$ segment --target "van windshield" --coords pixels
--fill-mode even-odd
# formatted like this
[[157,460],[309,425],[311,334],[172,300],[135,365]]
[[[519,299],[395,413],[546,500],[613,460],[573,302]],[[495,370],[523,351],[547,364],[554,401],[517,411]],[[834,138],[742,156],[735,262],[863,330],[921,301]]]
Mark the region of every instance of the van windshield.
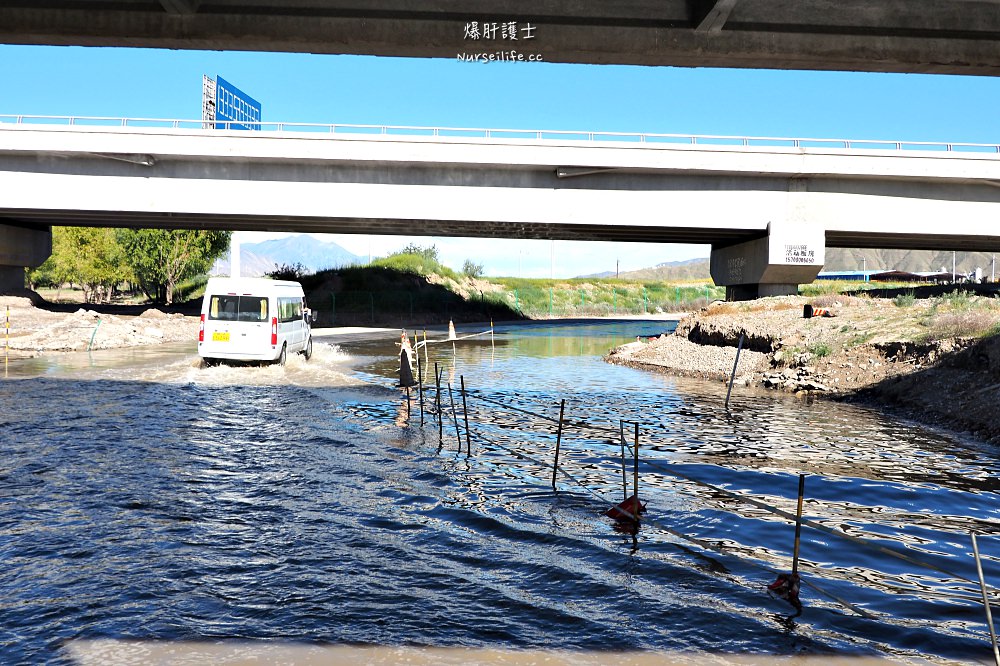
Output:
[[239,295],[213,295],[210,300],[209,319],[233,321],[266,322],[268,318],[268,303],[266,297]]

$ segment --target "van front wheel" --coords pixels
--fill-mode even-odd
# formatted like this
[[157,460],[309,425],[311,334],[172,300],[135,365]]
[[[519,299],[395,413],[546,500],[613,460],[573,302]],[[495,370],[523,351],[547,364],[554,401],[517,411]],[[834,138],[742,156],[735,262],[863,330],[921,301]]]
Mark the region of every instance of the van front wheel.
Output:
[[285,366],[287,359],[287,343],[283,345],[280,354],[276,362],[281,366]]
[[308,361],[311,357],[313,353],[313,342],[311,336],[307,340],[306,346],[303,351],[304,358]]

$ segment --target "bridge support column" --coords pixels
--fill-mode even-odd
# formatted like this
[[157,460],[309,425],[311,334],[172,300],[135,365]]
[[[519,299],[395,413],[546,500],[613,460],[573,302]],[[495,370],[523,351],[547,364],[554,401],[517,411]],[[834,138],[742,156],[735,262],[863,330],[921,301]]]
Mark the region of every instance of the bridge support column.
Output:
[[824,264],[825,246],[825,234],[823,229],[808,224],[787,222],[777,223],[771,222],[768,227],[768,233],[766,237],[726,247],[713,247],[710,262],[711,275],[716,284],[727,286],[726,300],[748,300],[760,297],[797,294],[798,284],[813,282]]
[[38,267],[51,255],[52,244],[51,229],[42,229],[30,228],[0,223],[0,294],[24,289],[24,267]]

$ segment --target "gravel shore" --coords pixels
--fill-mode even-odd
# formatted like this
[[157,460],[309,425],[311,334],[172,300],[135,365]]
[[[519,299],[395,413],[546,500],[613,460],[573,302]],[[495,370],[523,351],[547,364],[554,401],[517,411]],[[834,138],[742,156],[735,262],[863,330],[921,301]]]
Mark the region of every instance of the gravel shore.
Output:
[[[994,423],[1000,374],[1000,299],[957,294],[923,301],[878,299],[837,295],[815,298],[779,297],[741,303],[716,302],[682,319],[673,335],[626,344],[611,351],[605,358],[608,362],[674,374],[728,381],[742,336],[743,346],[736,375],[737,384],[860,402],[896,409],[915,419],[973,433],[1000,444],[1000,428]],[[828,310],[830,316],[804,318],[803,307],[808,304]]]
[[[674,374],[715,380],[728,381],[733,368],[737,353],[736,347],[697,344],[684,337],[676,335],[667,335],[650,342],[637,341],[614,349],[605,359],[610,362],[627,366],[668,372]],[[736,383],[746,384],[752,382],[757,374],[768,366],[768,354],[745,349],[740,352],[736,376]]]
[[115,315],[94,311],[84,306],[71,313],[59,312],[36,306],[37,299],[27,296],[0,296],[0,316],[9,317],[9,339],[5,330],[4,346],[9,346],[10,357],[31,357],[53,352],[84,351],[88,349],[108,349],[197,339],[199,318],[176,313],[168,314],[150,306],[136,315]]

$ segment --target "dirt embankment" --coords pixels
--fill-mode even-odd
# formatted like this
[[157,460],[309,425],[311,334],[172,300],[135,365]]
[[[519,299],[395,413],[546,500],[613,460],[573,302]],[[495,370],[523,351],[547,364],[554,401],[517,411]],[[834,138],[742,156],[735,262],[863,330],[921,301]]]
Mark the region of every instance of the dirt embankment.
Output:
[[115,348],[171,342],[197,340],[198,318],[177,313],[169,314],[151,307],[141,310],[137,315],[117,315],[97,312],[84,306],[72,312],[62,312],[51,309],[36,296],[0,296],[0,317],[6,318],[9,312],[9,339],[6,330],[0,330],[0,345],[9,345],[10,357],[31,357],[46,353]]
[[[737,384],[900,407],[915,418],[963,430],[1000,442],[1000,429],[993,421],[1000,384],[1000,299],[958,294],[923,300],[902,297],[894,300],[846,296],[768,298],[746,303],[715,303],[681,320],[674,334],[648,342],[641,341],[616,348],[606,358],[609,362],[679,374],[729,381],[741,335],[744,343],[737,371]],[[829,310],[833,317],[803,318],[803,306],[808,303]]]

